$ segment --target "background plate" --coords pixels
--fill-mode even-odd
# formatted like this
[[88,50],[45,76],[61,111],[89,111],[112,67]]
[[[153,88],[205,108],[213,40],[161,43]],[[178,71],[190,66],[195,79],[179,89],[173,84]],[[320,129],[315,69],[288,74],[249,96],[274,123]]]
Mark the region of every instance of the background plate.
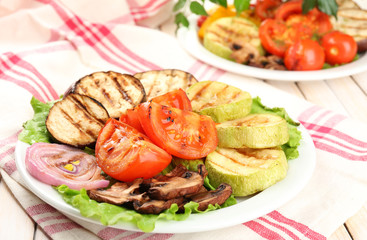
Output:
[[204,48],[197,35],[197,30],[198,30],[196,22],[199,17],[195,15],[191,15],[189,18],[190,25],[188,28],[182,27],[177,31],[177,37],[182,47],[192,56],[206,63],[226,71],[248,76],[264,79],[283,81],[302,81],[323,80],[344,77],[359,73],[367,70],[367,53],[360,57],[357,61],[338,67],[323,70],[309,71],[289,71],[271,70],[253,67],[233,62],[217,56]]

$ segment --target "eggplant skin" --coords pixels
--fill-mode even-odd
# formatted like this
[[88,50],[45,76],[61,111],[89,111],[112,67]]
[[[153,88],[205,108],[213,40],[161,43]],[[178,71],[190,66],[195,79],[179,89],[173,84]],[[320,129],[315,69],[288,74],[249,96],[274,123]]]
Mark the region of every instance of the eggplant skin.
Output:
[[124,74],[112,71],[103,72],[101,71],[92,73],[83,77],[77,81],[67,90],[65,94],[76,93],[88,96],[97,100],[106,108],[111,118],[118,118],[125,113],[127,109],[131,109],[138,105],[142,102],[146,101],[146,95],[145,90],[140,80],[128,74]]
[[150,100],[155,97],[180,88],[185,91],[192,85],[198,81],[192,74],[181,70],[175,69],[166,69],[162,70],[152,70],[143,72],[135,73],[133,76],[140,80],[145,89],[147,100]]
[[60,101],[55,103],[54,105],[50,110],[46,120],[46,126],[52,137],[57,142],[72,146],[81,148],[86,146],[93,147],[98,137],[99,132],[103,127],[105,123],[109,118],[109,115],[107,111],[100,102],[90,97],[84,95],[73,93],[69,93]]
[[358,49],[358,53],[363,53],[367,51],[367,39],[363,39],[365,40],[361,40],[357,42]]

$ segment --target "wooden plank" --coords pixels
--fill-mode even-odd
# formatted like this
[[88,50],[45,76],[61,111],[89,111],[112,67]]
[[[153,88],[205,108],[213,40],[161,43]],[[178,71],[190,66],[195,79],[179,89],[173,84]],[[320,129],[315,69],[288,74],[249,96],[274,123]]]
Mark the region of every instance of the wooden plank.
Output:
[[18,203],[6,185],[4,181],[0,181],[0,204],[0,217],[0,224],[2,231],[0,231],[0,239],[33,239],[34,233],[34,228],[35,226],[31,218],[27,215],[23,209]]
[[326,83],[325,81],[311,81],[309,82],[299,82],[298,85],[302,93],[308,101],[309,101],[317,105],[324,107],[342,114],[348,115],[348,113],[340,102],[337,97]]
[[39,225],[38,224],[35,232],[34,240],[49,240],[52,238],[48,237],[48,235],[44,233],[42,229],[41,229]]
[[[269,81],[265,81],[269,84],[277,88],[302,98],[306,98],[309,101],[321,106],[337,111],[346,113],[346,112],[343,106],[338,100],[327,84],[324,82],[303,82],[297,83],[285,82]],[[341,225],[327,240],[352,240],[352,238],[344,225]],[[324,101],[327,99],[334,104],[331,105]]]
[[356,82],[358,85],[363,91],[366,96],[367,94],[367,71],[356,75],[354,75],[352,77]]
[[346,223],[348,230],[352,236],[354,240],[363,240],[367,239],[367,203],[359,212],[352,217],[347,220]]
[[292,82],[273,81],[268,80],[267,79],[266,83],[273,86],[286,92],[297,96],[301,98],[305,98],[304,97],[302,93],[298,87],[296,83]]
[[328,239],[329,240],[352,240],[352,239],[344,225],[343,225],[337,229]]
[[349,78],[342,78],[330,80],[326,81],[330,88],[339,100],[351,117],[367,123],[367,97],[365,94],[352,78],[348,77]]

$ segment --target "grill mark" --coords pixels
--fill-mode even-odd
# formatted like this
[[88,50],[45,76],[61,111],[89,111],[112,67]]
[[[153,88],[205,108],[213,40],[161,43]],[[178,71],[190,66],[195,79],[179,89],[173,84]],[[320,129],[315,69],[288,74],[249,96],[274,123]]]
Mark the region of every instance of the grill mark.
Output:
[[[216,30],[209,30],[208,32],[217,37],[215,38],[217,39],[211,39],[215,42],[221,44],[227,43],[229,48],[231,46],[232,42],[236,39],[246,39],[246,41],[250,41],[258,38],[258,35],[249,33],[244,34],[246,33],[238,32],[236,29],[230,28],[224,25],[217,25],[219,30],[215,31]],[[238,23],[240,26],[240,24],[248,26],[252,26],[246,24]]]
[[97,87],[99,88],[100,86],[100,80],[99,79],[95,79],[95,76],[92,76],[92,79]]
[[87,94],[87,89],[83,87],[83,85],[82,84],[78,84],[77,90],[78,89],[82,90],[80,91],[82,92],[79,91],[75,91],[78,93],[80,92],[82,94],[83,92],[86,96]]
[[207,83],[203,86],[202,87],[200,90],[195,93],[196,94],[191,97],[191,101],[195,101],[199,98],[200,98],[204,90],[209,87],[212,83],[213,82],[209,82]]
[[235,93],[231,98],[230,97],[226,103],[230,103],[231,101],[235,100],[241,95],[241,91],[236,91],[236,95]]
[[[359,15],[355,13],[356,11],[351,9],[349,10],[345,9],[343,10],[338,13],[338,17],[341,17],[354,20],[364,21],[366,20],[365,16],[357,16]],[[365,13],[364,15],[366,15]]]
[[129,78],[131,81],[131,83],[130,84],[134,86],[136,89],[140,91],[142,96],[141,97],[140,99],[137,99],[136,104],[133,105],[136,105],[142,102],[145,96],[145,92],[144,87],[140,81],[140,80],[136,78],[133,76],[129,76]]
[[107,90],[103,88],[101,89],[100,89],[102,94],[104,97],[106,101],[103,101],[106,103],[107,101],[112,108],[113,108],[114,102],[110,97],[109,93],[105,91]]
[[70,122],[81,134],[82,135],[86,135],[93,139],[95,139],[95,136],[90,134],[90,132],[88,131],[84,131],[79,124],[75,123],[75,122],[71,116],[66,112],[65,111],[63,108],[60,108],[61,112],[66,120]]
[[99,123],[99,125],[104,126],[104,122],[105,123],[102,119],[97,118],[93,112],[83,103],[79,100],[76,96],[72,95],[70,100],[71,100],[72,103],[74,103],[74,105],[83,111],[85,117],[95,122]]
[[212,164],[213,164],[220,168],[224,169],[229,172],[236,174],[238,173],[229,168],[227,168],[223,165],[221,165],[213,161],[212,160]]
[[[226,36],[230,36],[233,38],[240,38],[249,37],[250,39],[254,38],[258,38],[258,36],[256,35],[251,35],[248,33],[244,33],[237,31],[237,29],[228,28],[228,27],[222,25],[218,25],[218,28],[223,31],[223,33],[212,31],[209,32],[214,33],[214,35],[218,36],[222,38],[229,38]],[[222,34],[224,35],[221,35]]]
[[[208,102],[202,106],[201,107],[200,109],[202,109],[214,106],[216,105],[216,102],[215,101],[211,102],[210,101]],[[225,90],[230,86],[226,85],[225,87],[215,93],[217,94],[215,95],[220,96],[222,94],[224,94]]]
[[196,80],[192,74],[186,74],[187,82],[187,87],[189,87],[195,83],[196,81],[194,80]]
[[[116,78],[118,77],[113,77],[113,82],[120,93],[122,97],[126,102],[131,103],[129,104],[133,106],[135,105],[132,99],[124,89],[119,82],[120,81]],[[128,83],[126,78],[124,77],[126,76],[122,76],[122,79],[120,77],[121,82],[122,80],[123,82],[124,85],[128,85],[130,82]]]
[[239,121],[237,124],[237,126],[252,126],[256,125],[265,124],[270,122],[270,119],[269,119],[265,117],[255,116],[253,116],[248,118],[243,121]]
[[256,153],[254,152],[251,153],[251,152],[246,151],[246,149],[238,149],[237,152],[241,154],[246,155],[246,156],[254,158],[259,161],[263,161],[274,160],[278,158],[279,156],[268,154],[267,154],[263,156],[256,155]]
[[173,69],[171,69],[170,72],[169,78],[166,84],[167,84],[168,88],[168,92],[174,89],[172,89],[173,84],[173,80],[176,75],[177,75],[175,70]]
[[151,95],[153,91],[154,86],[156,86],[156,82],[157,82],[159,76],[158,75],[160,74],[155,74],[155,78],[154,78],[152,83],[150,84],[150,88],[147,95],[148,95],[150,99],[152,97]]
[[[247,166],[251,167],[250,165],[246,164],[243,163],[236,160],[237,159],[231,158],[232,157],[226,155],[222,153],[217,151],[218,154],[231,160],[231,161],[236,163],[242,166]],[[230,171],[229,169],[226,170]]]
[[234,24],[242,25],[248,27],[253,27],[253,24],[252,24],[248,22],[240,21],[236,19],[233,19]]

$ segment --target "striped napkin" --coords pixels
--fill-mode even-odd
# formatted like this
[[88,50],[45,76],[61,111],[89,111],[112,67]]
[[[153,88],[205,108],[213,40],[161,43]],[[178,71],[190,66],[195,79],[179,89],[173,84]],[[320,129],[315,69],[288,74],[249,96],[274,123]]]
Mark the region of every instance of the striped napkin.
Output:
[[[0,94],[1,98],[0,119],[0,165],[2,178],[29,216],[53,239],[212,239],[326,239],[347,219],[358,211],[367,200],[367,175],[367,126],[363,124],[280,91],[258,80],[232,74],[212,67],[191,57],[181,48],[174,37],[152,29],[171,16],[172,1],[163,0],[117,0],[101,1],[81,0],[77,1],[67,0],[60,1],[42,0],[34,1],[18,0],[0,1],[0,24],[2,31],[0,42]],[[207,232],[182,234],[166,234],[133,232],[95,224],[65,216],[56,209],[42,201],[27,189],[15,165],[15,145],[23,123],[32,117],[33,113],[29,103],[32,96],[44,101],[56,100],[74,81],[91,72],[112,70],[127,73],[165,68],[176,68],[191,72],[198,80],[231,81],[233,85],[244,84],[254,91],[271,91],[276,96],[284,96],[282,100],[294,117],[303,124],[314,141],[317,157],[315,171],[310,181],[298,195],[283,206],[262,217],[231,227]]]

